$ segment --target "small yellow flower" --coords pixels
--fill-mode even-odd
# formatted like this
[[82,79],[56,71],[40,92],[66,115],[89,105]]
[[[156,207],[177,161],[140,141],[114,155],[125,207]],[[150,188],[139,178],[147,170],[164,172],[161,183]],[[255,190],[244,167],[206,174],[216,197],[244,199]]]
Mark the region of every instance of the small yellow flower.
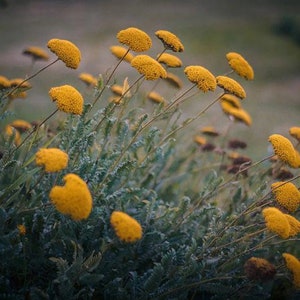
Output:
[[23,54],[31,56],[34,60],[45,60],[45,61],[49,60],[49,56],[42,48],[34,46],[32,46],[23,50]]
[[179,77],[172,73],[168,72],[167,71],[167,75],[164,79],[172,86],[176,88],[181,89],[183,85],[181,79]]
[[110,88],[113,93],[119,96],[122,96],[123,92],[123,87],[121,85],[115,84],[110,87]]
[[55,186],[51,189],[49,197],[50,197],[51,201],[59,212],[63,214],[68,215],[74,220],[80,220],[87,219],[91,212],[93,203],[92,202],[92,197],[90,193],[89,189],[87,185],[78,175],[70,173],[63,177],[65,184],[64,186]]
[[217,76],[216,78],[217,84],[220,88],[224,89],[225,92],[228,93],[232,94],[236,96],[241,99],[243,99],[246,97],[246,93],[242,86],[236,81],[233,79],[229,77],[225,76]]
[[275,153],[281,161],[287,163],[290,167],[295,168],[296,168],[300,167],[299,158],[297,155],[293,145],[292,144],[289,139],[279,134],[274,134],[270,136],[269,137],[269,141],[272,145]]
[[177,56],[170,54],[166,53],[162,53],[158,58],[158,62],[162,63],[169,67],[175,68],[180,67],[182,66],[182,62]]
[[71,42],[67,40],[57,39],[52,39],[50,40],[49,40],[47,45],[50,50],[62,61],[64,62],[66,66],[73,69],[77,69],[81,60],[81,53],[77,46]]
[[288,270],[290,270],[293,276],[293,283],[295,287],[295,288],[300,289],[300,261],[294,256],[288,253],[283,253],[282,255],[285,260],[286,266]]
[[57,172],[62,170],[66,168],[68,163],[68,154],[63,151],[57,148],[42,148],[36,153],[35,158],[36,164],[39,166],[43,166],[45,170],[45,172]]
[[78,114],[78,115],[82,114],[84,101],[82,95],[73,87],[69,85],[62,85],[64,86],[54,87],[49,90],[49,95],[53,101],[55,101],[58,109],[61,111],[68,113]]
[[281,237],[281,238],[286,239],[289,237],[290,233],[290,225],[287,219],[283,213],[278,209],[274,207],[270,207],[263,209],[263,211],[262,211],[266,224],[267,229],[275,233]]
[[18,226],[17,224],[18,231],[19,229],[19,234],[22,235],[26,235],[26,229],[25,225],[21,224],[19,224]]
[[119,31],[117,35],[117,39],[118,39],[120,43],[127,45],[132,51],[137,52],[142,52],[146,51],[150,49],[152,45],[152,41],[150,37],[143,31],[137,28],[133,27],[129,27],[129,28]]
[[133,218],[127,214],[123,212],[119,211],[115,211],[111,214],[110,221],[110,222],[116,234],[120,240],[130,243],[130,242],[134,242],[141,239],[142,237],[142,228],[140,224]]
[[204,92],[210,91],[214,91],[216,87],[216,79],[214,75],[209,71],[205,68],[201,66],[189,66],[184,69],[184,73],[185,73],[189,81],[196,83],[198,88]]
[[32,126],[29,122],[22,120],[14,120],[13,122],[9,124],[11,126],[18,130],[20,132],[24,132],[32,128]]
[[10,80],[10,85],[13,89],[14,88],[18,86],[18,91],[25,91],[33,87],[31,85],[28,81],[24,81],[24,79],[22,78],[15,78]]
[[17,147],[18,146],[21,144],[21,137],[20,132],[10,125],[6,125],[8,126],[5,126],[5,134],[7,137],[11,137],[14,136],[14,143]]
[[220,99],[221,104],[223,101],[228,103],[232,105],[230,106],[237,108],[241,108],[241,106],[240,99],[234,95],[232,94],[224,94]]
[[98,80],[97,82],[97,78],[96,78],[92,75],[88,73],[82,73],[79,75],[79,79],[84,82],[87,86],[97,86]]
[[225,113],[233,117],[235,121],[242,122],[247,125],[250,126],[251,126],[252,122],[252,118],[251,117],[244,109],[240,108],[233,107],[232,104],[226,101],[222,101],[221,104],[221,106],[224,112]]
[[168,31],[164,30],[159,30],[155,32],[155,35],[161,40],[164,45],[165,48],[173,51],[174,52],[182,52],[184,51],[184,47],[179,38],[174,34]]
[[289,237],[292,237],[298,234],[299,232],[300,234],[300,223],[297,219],[292,216],[288,214],[284,214],[290,226]]
[[254,73],[253,69],[249,63],[244,59],[244,57],[237,53],[233,52],[228,52],[230,53],[227,53],[226,57],[230,66],[239,76],[243,77],[248,80],[253,80],[254,78]]
[[166,104],[166,100],[159,94],[157,92],[151,91],[153,92],[150,92],[147,96],[148,99],[156,103],[162,103]]
[[9,79],[4,76],[1,76],[0,74],[0,90],[2,89],[6,89],[10,87],[11,85],[11,83]]
[[291,127],[289,130],[289,134],[293,137],[299,142],[300,142],[300,127]]
[[217,132],[215,128],[212,126],[206,126],[202,128],[201,129],[201,133],[205,135],[212,136],[219,136],[219,132]]
[[295,212],[298,208],[300,204],[300,193],[298,189],[293,183],[289,182],[283,182],[279,181],[281,182],[276,182],[271,185],[271,190],[274,195],[276,200],[281,206],[285,208],[290,212]]
[[199,135],[196,135],[194,138],[194,142],[201,146],[206,144],[207,142],[206,138]]
[[263,281],[267,281],[273,279],[276,273],[276,269],[273,264],[272,264],[268,261],[266,259],[255,257],[250,257],[246,262],[244,266],[245,273],[248,279],[253,280]]
[[148,55],[138,55],[133,58],[131,62],[131,66],[135,68],[140,74],[144,75],[147,80],[155,80],[159,78],[164,78],[168,75],[167,74],[166,70],[162,67],[160,63],[159,63]]
[[130,63],[134,56],[130,53],[126,53],[129,51],[124,47],[120,46],[111,46],[110,49],[111,53],[119,59],[123,59],[125,61]]

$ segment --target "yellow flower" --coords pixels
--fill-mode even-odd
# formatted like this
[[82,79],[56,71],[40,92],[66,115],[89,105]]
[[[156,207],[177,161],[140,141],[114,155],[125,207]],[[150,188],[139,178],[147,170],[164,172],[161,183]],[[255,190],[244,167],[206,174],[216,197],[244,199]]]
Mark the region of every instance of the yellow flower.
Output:
[[150,49],[152,45],[152,41],[150,37],[143,31],[137,28],[133,27],[129,27],[129,28],[119,31],[117,35],[117,39],[118,39],[120,43],[127,45],[131,50],[137,52],[141,52],[146,51]]
[[27,90],[33,87],[31,85],[28,81],[25,81],[25,83],[23,78],[15,78],[10,80],[10,85],[13,89],[14,88],[18,86],[18,90],[14,93],[26,91]]
[[229,77],[225,76],[217,76],[216,78],[217,84],[220,88],[224,89],[225,92],[228,93],[232,94],[236,96],[241,99],[243,99],[246,97],[246,93],[242,86],[236,81],[233,79]]
[[78,114],[78,115],[82,114],[84,101],[82,95],[73,87],[69,85],[62,85],[64,86],[54,87],[49,90],[49,94],[52,100],[56,102],[57,108],[61,111],[68,113]]
[[196,143],[201,146],[206,144],[207,142],[206,138],[203,137],[199,135],[196,135],[194,138],[195,143]]
[[77,46],[71,42],[67,40],[57,39],[52,39],[50,40],[49,40],[47,45],[50,50],[62,61],[64,62],[66,66],[73,69],[77,69],[81,60],[81,53]]
[[244,123],[249,126],[252,124],[252,119],[251,117],[244,109],[240,108],[233,107],[232,104],[226,101],[222,101],[221,104],[221,106],[224,112],[225,113],[233,117],[235,121],[243,122]]
[[35,158],[36,164],[39,166],[43,166],[45,170],[45,172],[57,172],[62,170],[66,168],[68,163],[68,154],[63,151],[57,148],[42,148],[36,153]]
[[148,99],[156,103],[165,103],[166,105],[166,100],[159,94],[157,92],[151,91],[153,92],[150,92],[147,96]]
[[90,193],[89,189],[87,185],[78,175],[70,173],[64,176],[65,186],[55,186],[51,189],[49,197],[50,197],[51,201],[59,212],[63,214],[68,215],[74,220],[80,220],[87,219],[91,212],[93,203],[92,202],[92,197]]
[[216,87],[216,79],[214,75],[209,71],[205,68],[201,66],[189,66],[184,69],[184,72],[189,80],[194,83],[196,83],[198,88],[204,92],[210,91],[214,91]]
[[43,49],[39,47],[32,46],[23,50],[23,54],[31,56],[34,60],[45,60],[45,61],[49,60],[49,56]]
[[300,142],[300,127],[291,127],[289,130],[289,134],[293,137],[299,142]]
[[123,92],[123,86],[116,84],[115,84],[110,87],[110,88],[113,93],[119,96],[122,96]]
[[282,255],[285,260],[286,266],[291,272],[293,276],[293,283],[295,287],[295,288],[300,289],[300,261],[294,256],[288,253],[283,253]]
[[22,235],[26,235],[26,229],[25,225],[21,224],[19,224],[18,226],[17,224],[18,231],[19,229],[19,234]]
[[273,279],[276,273],[276,270],[273,264],[272,264],[268,261],[266,259],[254,257],[250,257],[246,262],[244,266],[245,273],[247,278],[251,280],[266,281]]
[[110,49],[111,53],[117,57],[119,59],[124,59],[125,61],[130,63],[134,56],[130,53],[126,53],[129,51],[127,49],[121,46],[111,46]]
[[5,76],[1,76],[0,74],[0,90],[2,89],[6,89],[10,87],[11,85],[9,78],[8,80]]
[[158,58],[158,62],[162,63],[169,67],[174,67],[172,68],[180,67],[182,66],[182,62],[177,56],[170,54],[166,53],[162,53]]
[[165,48],[173,51],[174,52],[182,52],[184,51],[184,47],[180,40],[177,36],[170,32],[165,30],[159,30],[155,32],[155,35],[161,40],[164,45]]
[[168,72],[167,71],[167,76],[164,78],[168,83],[174,87],[179,89],[182,88],[183,85],[181,79],[179,77],[172,73]]
[[276,200],[282,207],[286,208],[289,212],[293,212],[297,210],[300,204],[300,193],[298,189],[293,183],[289,182],[276,182],[271,185],[272,194],[273,193],[274,195]]
[[289,237],[292,237],[298,234],[299,232],[300,234],[300,223],[297,219],[292,216],[288,214],[284,214],[290,226]]
[[140,74],[144,75],[147,80],[155,80],[159,78],[165,78],[167,75],[166,70],[162,67],[160,63],[159,63],[148,55],[138,55],[133,58],[131,62],[131,66],[135,68]]
[[17,147],[18,146],[21,144],[21,137],[20,132],[10,125],[7,125],[5,128],[5,133],[7,137],[11,137],[14,136],[14,143]]
[[120,211],[115,211],[111,214],[110,221],[110,222],[116,234],[120,240],[130,243],[130,242],[134,242],[142,238],[142,228],[141,226],[136,220],[125,213]]
[[251,66],[244,58],[244,57],[237,53],[233,52],[228,52],[230,53],[227,53],[226,57],[230,66],[239,76],[243,77],[248,80],[253,80],[254,78],[254,72]]
[[13,122],[9,124],[11,126],[18,130],[18,131],[23,132],[24,132],[32,128],[32,126],[29,122],[22,120],[14,120]]
[[290,233],[290,225],[287,219],[283,213],[278,209],[274,207],[270,207],[263,209],[262,213],[265,219],[266,225],[266,226],[270,231],[275,233],[277,234],[284,239],[288,238]]
[[241,106],[240,99],[234,95],[232,94],[224,94],[220,99],[221,104],[224,100],[224,102],[228,102],[233,107],[237,108],[241,108]]
[[97,82],[97,78],[96,78],[92,75],[88,73],[82,73],[79,75],[79,79],[83,81],[87,86],[97,86],[98,80]]
[[287,163],[290,167],[295,168],[296,168],[300,167],[299,158],[297,155],[293,145],[292,144],[289,139],[279,134],[274,134],[270,136],[269,137],[269,141],[272,145],[275,153],[281,161]]
[[206,135],[211,136],[218,136],[219,134],[213,126],[206,126],[202,128],[201,127],[201,132]]

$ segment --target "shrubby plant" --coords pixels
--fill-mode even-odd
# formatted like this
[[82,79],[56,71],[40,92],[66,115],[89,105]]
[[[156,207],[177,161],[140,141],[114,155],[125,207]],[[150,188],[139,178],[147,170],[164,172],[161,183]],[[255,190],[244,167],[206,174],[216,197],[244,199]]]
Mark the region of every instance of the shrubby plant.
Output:
[[[269,299],[298,298],[300,285],[299,216],[300,195],[296,181],[300,158],[296,143],[279,134],[270,135],[269,141],[274,153],[255,163],[245,152],[248,144],[238,137],[230,138],[227,131],[221,133],[209,124],[201,124],[201,117],[213,105],[220,105],[220,114],[225,113],[231,126],[251,126],[252,118],[242,107],[246,92],[238,80],[254,80],[254,71],[242,54],[231,52],[226,54],[229,70],[227,74],[214,75],[206,67],[197,65],[185,66],[178,54],[184,50],[183,42],[174,34],[165,30],[155,31],[156,41],[139,28],[130,27],[119,32],[116,39],[123,45],[114,45],[109,50],[119,61],[108,75],[96,77],[88,73],[82,73],[77,76],[93,92],[85,100],[80,91],[66,82],[45,92],[46,101],[55,101],[56,109],[40,123],[32,123],[18,119],[11,121],[10,103],[35,91],[28,81],[61,60],[68,68],[77,69],[81,59],[80,49],[70,41],[51,39],[47,46],[58,58],[26,78],[15,81],[0,75],[1,111],[1,131],[0,250],[1,257],[0,294],[2,299]],[[200,93],[211,93],[212,101],[192,116],[184,119],[181,105]],[[119,84],[114,77],[121,62],[138,71],[137,79],[127,77]],[[49,60],[48,53],[38,47],[30,47],[23,51],[34,60]],[[174,98],[162,96],[158,83],[176,91]],[[144,53],[156,44],[164,48],[155,58]],[[299,143],[300,127],[292,127],[287,133]],[[48,126],[48,120],[60,111],[58,127]],[[155,81],[153,88],[145,93],[143,82]],[[181,78],[169,70],[184,67]],[[194,133],[189,125],[200,123],[200,129]],[[182,144],[183,133],[191,139],[189,144]],[[149,100],[150,107],[143,104]]]

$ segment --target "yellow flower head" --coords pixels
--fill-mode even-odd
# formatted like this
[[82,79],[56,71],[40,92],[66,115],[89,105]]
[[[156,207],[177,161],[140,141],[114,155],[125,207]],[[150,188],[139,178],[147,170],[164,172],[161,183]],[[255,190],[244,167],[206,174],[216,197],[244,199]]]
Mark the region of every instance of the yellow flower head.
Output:
[[27,81],[23,81],[25,80],[22,78],[15,78],[10,80],[10,87],[14,88],[18,86],[18,91],[16,92],[22,92],[32,88],[31,84]]
[[254,78],[254,72],[251,66],[240,54],[234,52],[231,52],[227,53],[226,57],[231,68],[240,76],[248,80],[253,80]]
[[50,197],[51,201],[59,212],[63,214],[68,215],[74,220],[80,220],[87,219],[91,212],[93,203],[92,202],[92,197],[90,193],[89,189],[87,185],[78,175],[70,173],[63,177],[65,184],[64,186],[55,186],[51,189],[49,197]]
[[244,109],[240,108],[233,107],[232,104],[226,101],[222,101],[221,104],[221,106],[224,112],[225,113],[233,117],[235,121],[242,122],[247,125],[250,126],[251,126],[252,122],[252,118],[251,117]]
[[300,167],[299,158],[297,155],[293,145],[292,144],[289,139],[279,134],[274,134],[270,136],[269,137],[269,141],[272,145],[275,153],[281,161],[287,163],[290,167],[295,168],[296,168]]
[[19,234],[22,235],[26,235],[26,229],[25,225],[21,224],[19,224],[18,226],[17,224],[18,231],[19,229]]
[[172,73],[168,72],[167,71],[167,75],[164,79],[172,86],[176,88],[181,89],[183,85],[181,79],[179,77]]
[[217,84],[220,88],[224,89],[225,92],[228,93],[232,94],[236,96],[241,99],[243,99],[246,97],[246,93],[242,86],[236,81],[233,79],[229,77],[225,76],[217,76],[216,78]]
[[288,270],[290,270],[293,276],[293,283],[295,287],[295,288],[300,289],[300,261],[294,256],[288,253],[283,253],[282,255],[285,260],[286,266]]
[[138,55],[133,58],[131,62],[131,66],[135,68],[140,74],[144,75],[147,80],[155,80],[159,78],[164,78],[168,75],[167,74],[166,70],[162,67],[162,65],[148,55]]
[[159,94],[157,92],[151,91],[153,92],[150,92],[147,96],[148,99],[156,103],[165,103],[166,105],[166,100]]
[[57,108],[61,111],[68,113],[78,114],[78,115],[82,114],[84,101],[82,95],[73,87],[69,85],[62,85],[64,86],[54,87],[49,90],[49,94],[52,100],[56,102]]
[[113,93],[119,96],[122,96],[123,92],[123,86],[116,84],[115,84],[110,87],[110,88]]
[[222,102],[226,102],[230,104],[233,107],[237,108],[241,108],[241,106],[240,99],[234,95],[232,94],[224,94],[220,99],[221,104]]
[[195,143],[196,143],[201,146],[206,144],[207,142],[206,138],[199,135],[196,135],[194,138]]
[[128,53],[128,51],[125,47],[119,46],[111,46],[110,49],[111,53],[119,59],[124,59],[125,61],[130,63],[134,56],[130,53]]
[[299,142],[300,142],[300,127],[291,127],[289,130],[289,134],[293,137]]
[[198,88],[204,92],[210,91],[214,91],[216,87],[216,79],[214,75],[209,71],[205,68],[201,66],[189,66],[184,69],[184,73],[185,73],[189,81],[190,81],[197,84]]
[[79,75],[79,79],[84,82],[87,86],[97,86],[98,80],[97,82],[97,78],[96,78],[92,75],[88,73],[82,73]]
[[14,120],[11,124],[10,122],[10,126],[14,127],[16,129],[21,132],[24,132],[32,128],[32,126],[29,122],[22,120]]
[[284,214],[290,226],[289,238],[290,237],[292,237],[298,234],[299,232],[300,234],[300,222],[294,217],[288,214]]
[[263,211],[262,212],[266,223],[266,227],[272,232],[276,233],[277,234],[284,239],[288,238],[290,233],[290,225],[287,219],[283,213],[278,209],[274,207],[270,207],[263,209]]
[[50,50],[62,61],[64,62],[66,66],[73,69],[77,69],[81,60],[81,53],[77,46],[71,42],[67,40],[57,39],[52,39],[50,40],[49,40],[47,45]]
[[216,130],[213,126],[206,126],[201,128],[201,133],[205,135],[212,136],[219,136],[219,132],[217,131]]
[[273,279],[276,273],[276,270],[273,264],[272,264],[268,261],[266,259],[254,257],[251,257],[251,258],[247,260],[244,266],[245,273],[247,278],[251,280],[263,281],[267,281]]
[[11,137],[14,136],[14,143],[17,147],[18,146],[21,144],[21,137],[20,132],[13,127],[14,126],[8,125],[6,126],[5,127],[5,134],[7,137]]
[[36,153],[35,158],[36,164],[39,166],[43,166],[45,170],[45,172],[57,172],[62,170],[66,168],[68,163],[68,154],[63,151],[57,148],[42,148]]
[[184,51],[184,47],[180,40],[177,36],[170,32],[165,30],[159,30],[155,32],[155,35],[161,40],[164,45],[165,48],[173,51],[174,52],[182,52]]
[[162,53],[158,58],[158,62],[162,63],[169,67],[175,68],[180,67],[182,66],[182,62],[177,56],[170,54],[166,53]]
[[297,210],[300,204],[300,193],[298,189],[293,183],[289,182],[276,182],[271,185],[272,194],[273,193],[274,195],[276,200],[282,207],[286,208],[289,212],[293,212]]
[[111,214],[110,221],[110,222],[116,234],[120,240],[130,243],[130,242],[134,242],[141,239],[142,237],[142,228],[141,226],[136,220],[125,213],[120,211],[115,211]]
[[0,90],[2,89],[6,89],[10,87],[11,85],[10,80],[4,76],[1,76],[0,74]]
[[32,46],[23,50],[23,54],[26,55],[30,56],[35,60],[45,60],[45,61],[49,60],[49,56],[42,48],[34,46]]
[[120,43],[127,45],[132,51],[137,52],[141,52],[146,51],[150,49],[152,45],[152,41],[150,37],[143,31],[137,28],[133,27],[129,27],[129,28],[119,31],[117,35],[117,39],[118,39]]

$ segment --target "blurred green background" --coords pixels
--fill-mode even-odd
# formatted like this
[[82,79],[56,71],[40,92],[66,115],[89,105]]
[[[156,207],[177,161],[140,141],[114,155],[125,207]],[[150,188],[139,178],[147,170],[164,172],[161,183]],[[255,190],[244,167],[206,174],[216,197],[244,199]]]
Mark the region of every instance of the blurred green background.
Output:
[[[214,75],[225,74],[229,69],[225,56],[228,51],[240,52],[253,67],[255,72],[255,80],[249,82],[234,76],[244,87],[248,96],[243,102],[243,107],[252,115],[253,125],[249,128],[239,122],[233,129],[230,135],[248,141],[248,153],[255,158],[265,157],[268,151],[267,139],[270,134],[277,133],[287,136],[289,127],[300,126],[300,0],[255,0],[251,1],[239,0],[160,1],[154,0],[100,1],[48,1],[0,0],[0,74],[10,78],[25,77],[30,67],[30,59],[22,54],[23,49],[29,46],[38,46],[47,50],[46,46],[49,39],[54,38],[68,39],[76,44],[82,52],[82,61],[80,67],[76,70],[67,69],[61,62],[56,64],[31,81],[34,88],[28,92],[28,98],[16,100],[13,107],[17,118],[23,118],[29,121],[41,119],[53,111],[54,107],[48,96],[48,91],[51,87],[66,84],[73,84],[80,90],[84,91],[84,85],[77,79],[80,72],[89,72],[96,76],[107,73],[116,64],[116,59],[110,54],[109,47],[118,44],[116,37],[117,32],[128,27],[135,26],[147,32],[153,40],[153,48],[147,53],[154,56],[162,50],[162,45],[154,34],[156,30],[163,29],[173,32],[180,38],[185,47],[185,51],[177,55],[182,59],[184,65],[201,65],[209,69]],[[190,130],[191,136],[202,126],[212,125],[221,131],[227,126],[228,120],[222,113],[220,107],[215,106]],[[190,101],[185,107],[188,115],[203,108],[216,95],[204,94]],[[116,80],[121,83],[127,75],[134,80],[137,76],[128,64],[121,64]],[[181,69],[173,72],[182,77],[185,85],[189,85]],[[38,61],[35,66],[35,71],[46,64]],[[50,51],[51,60],[56,57]]]

